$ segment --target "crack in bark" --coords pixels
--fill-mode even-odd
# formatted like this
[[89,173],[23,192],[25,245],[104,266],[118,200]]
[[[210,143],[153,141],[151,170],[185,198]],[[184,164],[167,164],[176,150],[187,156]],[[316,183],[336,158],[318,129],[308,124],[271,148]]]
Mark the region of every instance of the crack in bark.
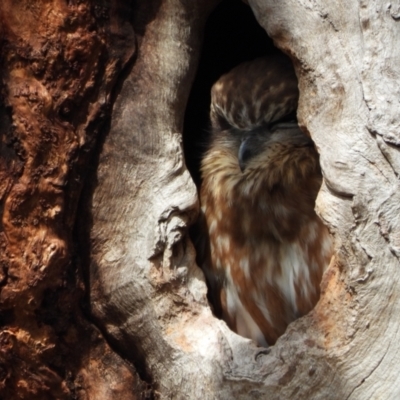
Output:
[[[382,170],[378,167],[376,163],[372,161],[359,151],[358,150],[354,150],[356,153],[364,159],[377,170],[379,171],[379,172],[387,182],[388,183],[390,183],[390,181],[388,177],[386,177]],[[396,173],[392,166],[393,171],[397,177]],[[384,154],[382,153],[383,155],[386,159],[389,162]],[[383,151],[380,148],[381,152]],[[379,145],[378,146],[379,148]]]
[[375,134],[371,131],[370,130],[371,134],[375,135],[376,141],[378,145],[378,147],[384,157],[391,168],[396,178],[398,178],[398,174],[390,158],[391,158],[388,153],[384,150],[384,146],[386,143],[379,133],[375,133]]
[[363,378],[359,384],[354,387],[346,398],[345,400],[349,400],[352,395],[358,388],[362,386],[365,382],[377,369],[381,364],[384,358],[385,358],[390,346],[390,344],[389,344],[386,349],[383,355],[375,367],[371,370],[369,374]]

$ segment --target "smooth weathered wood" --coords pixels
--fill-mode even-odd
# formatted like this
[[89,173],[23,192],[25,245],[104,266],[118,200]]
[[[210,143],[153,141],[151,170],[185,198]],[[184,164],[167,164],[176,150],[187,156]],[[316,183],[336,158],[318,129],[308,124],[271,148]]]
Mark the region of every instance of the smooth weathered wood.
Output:
[[399,87],[396,83],[400,77],[398,42],[400,33],[396,5],[372,1],[340,3],[320,1],[314,3],[287,1],[280,2],[252,1],[252,5],[259,21],[278,44],[290,52],[295,60],[301,88],[300,118],[314,139],[321,153],[321,163],[326,183],[321,192],[317,208],[334,233],[338,251],[337,261],[341,268],[336,272],[340,285],[335,292],[329,291],[316,309],[316,317],[323,313],[325,322],[319,325],[321,342],[331,363],[335,363],[335,375],[341,378],[340,390],[331,393],[325,388],[326,397],[361,399],[370,398],[398,398],[400,391],[397,339],[398,324],[395,317],[399,310],[398,261],[398,233],[400,229],[398,214],[399,134]]
[[196,215],[197,201],[195,190],[183,163],[180,141],[182,115],[197,55],[200,25],[195,12],[189,13],[185,2],[163,2],[154,20],[147,25],[142,44],[142,54],[123,86],[115,107],[111,129],[100,158],[97,186],[94,193],[92,286],[93,311],[98,321],[125,350],[134,345],[144,354],[144,364],[162,398],[293,398],[336,399],[395,398],[399,393],[397,334],[398,288],[398,148],[398,53],[396,39],[399,35],[396,9],[377,2],[347,3],[249,0],[260,23],[280,47],[293,58],[299,79],[301,92],[299,115],[301,124],[313,137],[320,152],[325,181],[318,200],[318,210],[335,236],[337,253],[322,283],[323,297],[314,311],[291,325],[284,336],[267,353],[227,330],[223,323],[213,318],[205,300],[206,289],[202,275],[195,265],[193,249],[187,237],[186,228]]

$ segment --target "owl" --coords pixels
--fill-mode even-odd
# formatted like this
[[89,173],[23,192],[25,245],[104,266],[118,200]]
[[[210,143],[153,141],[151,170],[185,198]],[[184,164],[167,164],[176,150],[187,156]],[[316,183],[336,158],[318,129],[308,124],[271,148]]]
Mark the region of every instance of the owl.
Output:
[[299,94],[296,77],[290,60],[283,56],[274,56],[241,64],[219,79],[212,88],[210,117],[212,130],[210,145],[203,158],[201,166],[202,182],[200,194],[202,216],[206,227],[206,234],[209,244],[203,251],[207,252],[203,265],[214,308],[235,332],[263,346],[272,345],[292,321],[309,312],[318,301],[322,276],[331,259],[333,246],[330,234],[315,212],[315,202],[322,180],[318,154],[311,139],[302,132],[297,123],[296,114]]

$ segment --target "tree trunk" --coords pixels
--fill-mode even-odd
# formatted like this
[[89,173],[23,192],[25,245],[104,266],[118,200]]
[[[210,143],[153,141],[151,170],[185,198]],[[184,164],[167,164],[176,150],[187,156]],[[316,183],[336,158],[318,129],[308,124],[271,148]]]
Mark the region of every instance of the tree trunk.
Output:
[[324,1],[248,0],[258,21],[279,48],[291,56],[299,79],[300,97],[298,117],[302,128],[312,136],[319,151],[324,180],[317,202],[317,210],[335,237],[335,255],[322,281],[322,296],[314,311],[292,323],[275,345],[265,350],[232,332],[213,315],[207,301],[204,275],[195,263],[195,251],[187,231],[199,212],[196,187],[185,165],[182,144],[183,116],[198,62],[206,19],[218,0],[149,0],[130,3],[114,0],[106,8],[87,1],[3,1],[0,5],[2,104],[0,111],[0,250],[1,279],[0,386],[4,399],[27,398],[131,399],[135,398],[212,399],[251,398],[304,399],[392,399],[400,396],[397,335],[398,330],[400,230],[398,176],[400,172],[398,99],[400,66],[398,45],[400,9],[398,5],[372,1],[339,3]]
[[1,322],[0,339],[0,398],[5,399],[128,399],[143,398],[148,386],[140,380],[133,366],[111,348],[100,332],[83,311],[86,302],[82,274],[73,233],[79,196],[92,150],[99,136],[99,130],[109,112],[115,84],[123,69],[135,55],[135,37],[129,21],[129,12],[120,1],[113,1],[108,10],[86,2],[4,0],[0,4],[1,76],[2,80],[0,114],[0,286]]

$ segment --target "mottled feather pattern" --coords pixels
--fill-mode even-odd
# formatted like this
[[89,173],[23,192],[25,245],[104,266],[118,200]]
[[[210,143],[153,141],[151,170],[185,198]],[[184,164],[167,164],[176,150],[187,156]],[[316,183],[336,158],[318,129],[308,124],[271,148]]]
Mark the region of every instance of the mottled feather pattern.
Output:
[[[288,67],[286,58],[275,57],[273,61],[275,65],[275,70],[269,68],[270,60],[263,58],[257,59],[240,65],[220,78],[214,85],[211,92],[211,106],[210,117],[214,129],[222,130],[226,128],[235,128],[243,130],[250,130],[260,126],[277,120],[297,109],[298,91],[296,78],[293,68]],[[278,69],[282,77],[279,81],[275,81],[275,74]],[[280,98],[279,105],[273,101]],[[238,75],[246,78],[238,80]],[[253,82],[252,78],[258,78],[262,78]]]
[[[289,116],[295,115],[298,97],[297,82],[290,62],[281,57],[270,60],[261,59],[241,65],[220,79],[212,89],[211,117],[213,132],[211,145],[202,162],[202,175],[201,202],[210,241],[210,260],[204,267],[222,315],[232,329],[262,345],[273,344],[284,331],[289,323],[310,311],[319,299],[321,277],[329,263],[332,253],[332,240],[326,228],[314,211],[315,201],[322,179],[317,152],[309,139],[298,128],[279,122]],[[238,149],[243,139],[248,133],[260,136],[260,148],[241,171],[238,161]]]

